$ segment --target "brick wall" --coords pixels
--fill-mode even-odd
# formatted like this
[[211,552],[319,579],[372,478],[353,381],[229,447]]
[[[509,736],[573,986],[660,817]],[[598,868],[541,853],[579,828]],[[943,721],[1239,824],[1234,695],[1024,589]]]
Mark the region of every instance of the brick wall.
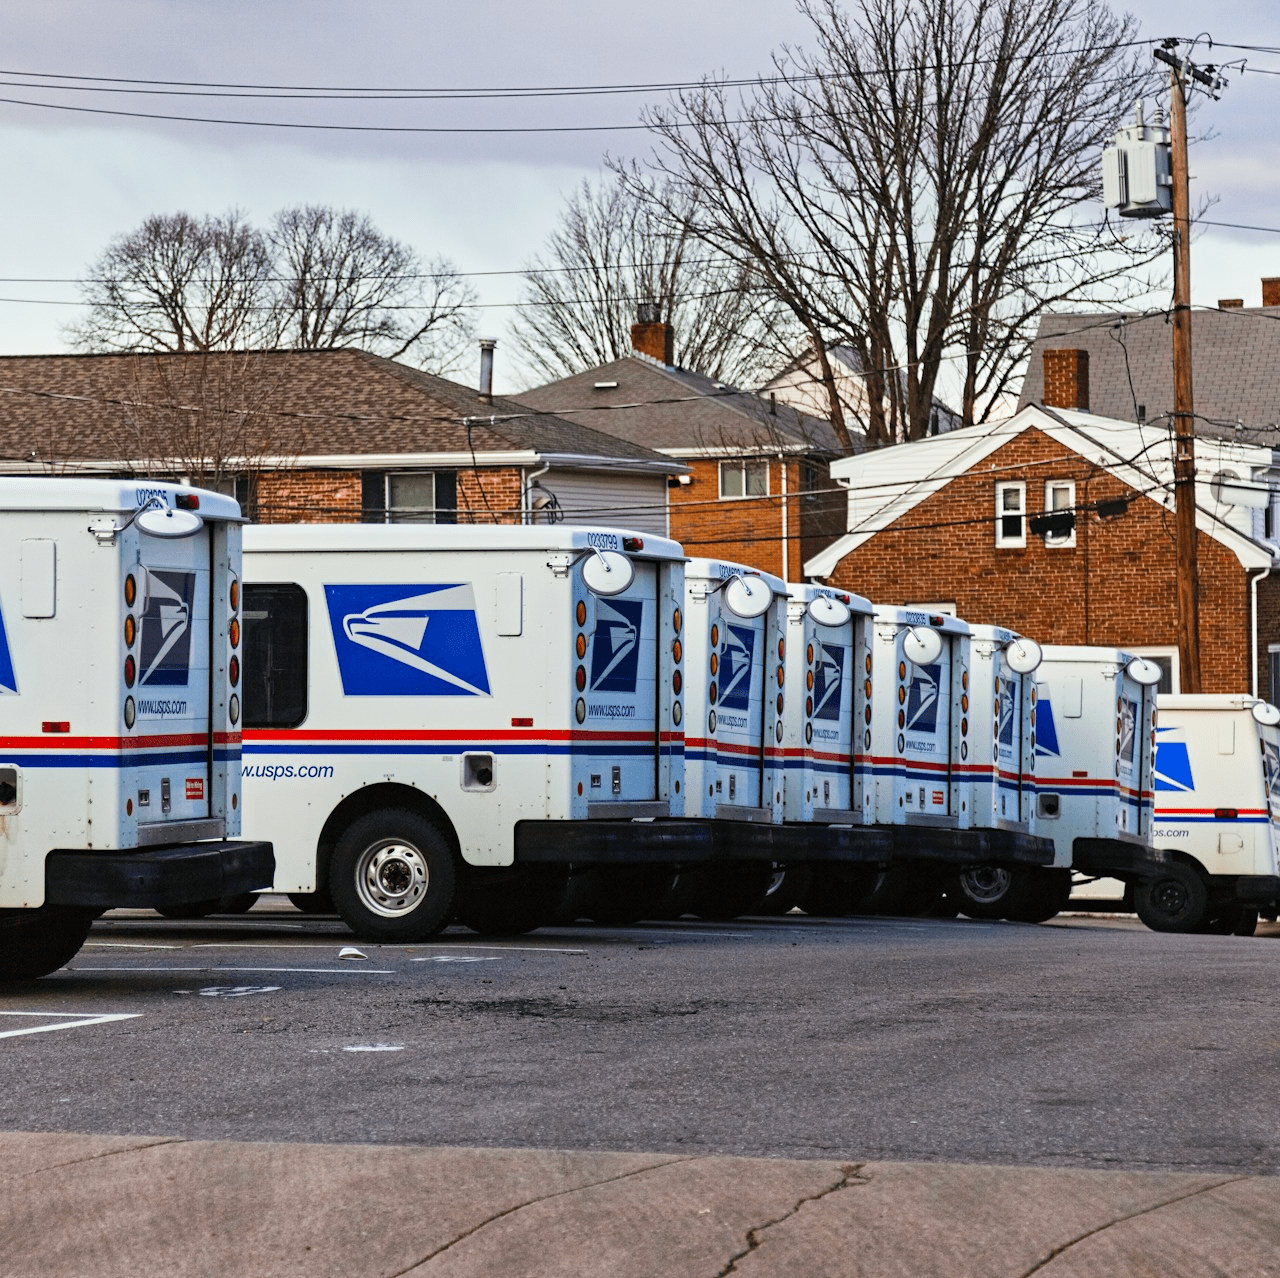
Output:
[[[1176,645],[1175,556],[1171,515],[1100,468],[1036,430],[1028,430],[841,560],[829,582],[887,604],[955,602],[959,616],[974,623],[1004,624],[1045,643],[1140,647]],[[1249,690],[1249,623],[1247,575],[1233,553],[1203,533],[1199,537],[1202,678],[1206,692],[1236,692]],[[1025,550],[995,546],[995,482],[1025,480],[1028,515],[1044,511],[1046,480],[1075,480],[1077,506],[1125,496],[1133,499],[1124,516],[1102,520],[1094,513],[1078,517],[1074,548],[1046,546],[1043,539],[1027,531]],[[1265,655],[1267,635],[1280,642],[1280,582],[1267,591],[1269,618],[1259,629],[1259,651]]]
[[286,469],[263,472],[256,479],[258,523],[324,522],[345,523],[360,523],[362,491],[360,471]]
[[[831,522],[824,506],[814,513],[815,502],[802,493],[802,461],[786,461],[787,562],[784,570],[782,545],[783,507],[782,462],[769,461],[769,496],[761,498],[719,498],[719,461],[690,460],[692,483],[670,487],[670,536],[683,544],[691,556],[724,559],[744,564],[793,581],[803,581],[803,560],[833,540],[832,530],[823,528],[821,521]],[[831,482],[824,469],[818,486],[828,488]],[[839,507],[843,514],[843,496]]]
[[522,496],[522,472],[517,468],[487,468],[479,470],[459,470],[457,476],[457,520],[458,524],[473,523],[496,523],[512,524],[521,522]]

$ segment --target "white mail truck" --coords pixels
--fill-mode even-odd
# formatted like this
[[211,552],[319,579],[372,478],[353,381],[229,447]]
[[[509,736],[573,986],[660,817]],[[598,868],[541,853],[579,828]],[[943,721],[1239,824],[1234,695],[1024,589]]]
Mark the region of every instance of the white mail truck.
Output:
[[276,845],[276,887],[306,905],[327,893],[348,925],[364,938],[411,941],[430,936],[454,917],[483,931],[518,931],[549,921],[569,867],[673,864],[711,856],[710,827],[685,821],[684,557],[678,544],[652,535],[567,526],[290,525],[247,528],[245,535],[245,784],[253,831]]
[[270,843],[233,840],[241,821],[240,736],[241,727],[240,510],[234,500],[165,482],[33,477],[0,479],[0,727],[0,979],[44,976],[67,962],[82,946],[93,918],[104,909],[127,906],[178,909],[271,886],[273,867]]
[[1138,915],[1149,927],[1160,931],[1252,934],[1260,912],[1274,919],[1280,906],[1280,709],[1248,695],[1161,695],[1158,700],[1154,788],[1153,842],[1171,858],[1157,873],[1137,883],[1133,896]]

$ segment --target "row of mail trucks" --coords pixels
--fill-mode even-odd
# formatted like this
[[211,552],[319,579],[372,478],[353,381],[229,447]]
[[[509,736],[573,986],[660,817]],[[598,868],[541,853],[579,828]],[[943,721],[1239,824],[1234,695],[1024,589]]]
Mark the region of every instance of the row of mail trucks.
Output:
[[26,979],[46,974],[65,964],[82,946],[94,916],[113,906],[195,909],[272,885],[274,866],[269,842],[237,839],[241,820],[240,738],[242,713],[241,527],[239,507],[228,498],[170,484],[81,479],[0,478],[0,771],[0,980]]

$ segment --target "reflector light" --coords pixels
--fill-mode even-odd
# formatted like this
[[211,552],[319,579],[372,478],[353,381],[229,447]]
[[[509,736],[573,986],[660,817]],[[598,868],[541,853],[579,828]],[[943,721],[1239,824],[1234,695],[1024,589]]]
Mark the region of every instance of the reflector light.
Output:
[[231,724],[235,724],[239,721],[240,715],[240,702],[238,696],[233,693],[229,700],[228,713]]
[[511,720],[511,727],[521,727],[530,728],[534,726],[534,721],[532,717],[513,717]]
[[1237,819],[1239,814],[1237,809],[1233,808],[1216,808],[1214,811],[1214,818],[1220,820],[1232,820]]
[[716,704],[718,692],[716,684],[713,681],[709,686],[709,700],[712,705]]
[[577,604],[575,614],[578,626],[585,625],[587,614],[587,610],[585,602],[580,600]]
[[673,643],[672,648],[672,653],[674,661],[678,664],[682,659],[682,645],[680,640],[676,639]]
[[127,647],[131,648],[135,642],[136,636],[136,620],[131,614],[126,616],[124,627],[124,636]]
[[124,678],[127,687],[132,687],[135,681],[136,675],[136,665],[133,655],[127,655],[124,665]]
[[777,712],[780,716],[783,712],[784,706],[784,698],[782,693],[778,693],[776,700]]
[[233,578],[230,584],[229,591],[229,600],[231,609],[234,611],[238,610],[239,604],[239,584],[238,580]]
[[576,688],[580,691],[585,690],[586,680],[586,673],[583,665],[576,668],[575,679]]
[[70,732],[70,726],[69,721],[42,721],[42,732],[53,734],[65,734]]
[[125,577],[124,586],[124,598],[127,606],[132,608],[136,599],[136,581],[133,575],[131,574]]
[[673,619],[673,627],[677,634],[680,631],[682,622],[682,615],[681,611],[678,607],[674,610]]
[[672,683],[673,689],[677,694],[681,692],[682,688],[682,678],[680,670],[675,670],[672,676]]
[[124,720],[126,728],[132,729],[136,720],[136,706],[133,697],[127,697],[124,704],[123,711]]
[[240,665],[238,657],[233,655],[230,659],[228,669],[228,673],[229,681],[234,688],[238,683],[240,672]]
[[623,549],[630,552],[635,552],[643,550],[644,546],[644,542],[642,538],[636,537],[624,537],[622,541]]
[[710,635],[711,646],[714,648],[718,646],[719,636],[718,626],[713,624],[711,628]]
[[240,627],[238,619],[232,618],[230,622],[228,634],[230,643],[233,648],[238,647],[240,636]]
[[778,642],[778,656],[779,660],[785,660],[785,639],[780,638]]
[[585,656],[587,642],[584,634],[580,633],[576,637],[575,648],[576,654],[579,659],[583,659]]
[[779,687],[783,687],[785,680],[785,670],[783,665],[777,666],[776,679]]

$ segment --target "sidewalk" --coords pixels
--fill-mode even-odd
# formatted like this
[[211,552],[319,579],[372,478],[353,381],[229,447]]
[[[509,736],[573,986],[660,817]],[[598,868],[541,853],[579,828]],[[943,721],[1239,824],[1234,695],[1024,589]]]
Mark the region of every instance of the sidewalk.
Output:
[[1280,1178],[896,1163],[847,1164],[765,1159],[511,1150],[193,1142],[159,1138],[0,1133],[0,1269],[7,1278],[149,1278],[219,1278],[223,1275],[466,1278],[712,1278],[722,1275],[850,1278],[854,1275],[1114,1278],[1118,1275],[1280,1275]]

